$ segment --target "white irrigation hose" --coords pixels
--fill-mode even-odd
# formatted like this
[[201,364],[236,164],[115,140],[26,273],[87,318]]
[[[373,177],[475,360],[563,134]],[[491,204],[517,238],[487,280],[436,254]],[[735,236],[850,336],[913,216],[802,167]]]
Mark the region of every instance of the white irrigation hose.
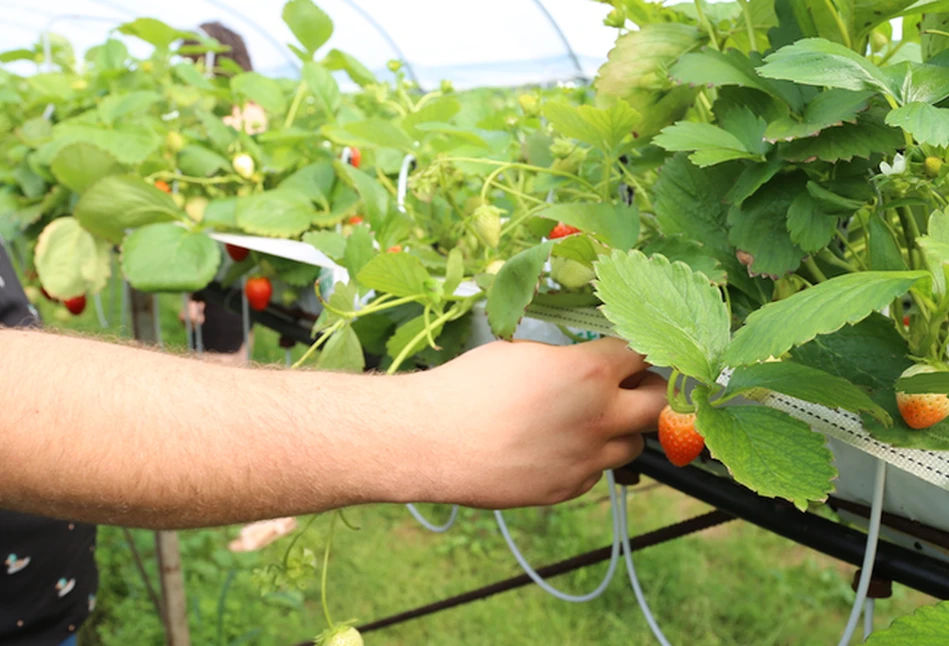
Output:
[[413,504],[409,503],[406,506],[411,514],[415,519],[420,524],[426,529],[435,533],[443,533],[449,530],[454,524],[457,518],[459,507],[458,505],[453,505],[449,518],[445,524],[441,525],[435,525],[426,519]]
[[866,548],[856,595],[847,625],[838,646],[848,646],[856,630],[864,606],[870,583],[877,550],[881,520],[886,471],[886,463],[881,460],[877,461]]
[[615,512],[618,516],[622,542],[623,555],[628,575],[637,601],[650,629],[658,642],[663,646],[671,646],[662,632],[648,605],[636,574],[632,558],[632,552],[628,528],[627,486],[620,486],[620,500],[617,504],[617,508]]
[[617,505],[615,483],[612,471],[607,471],[607,478],[611,503],[613,523],[613,543],[610,562],[607,572],[603,580],[597,588],[591,592],[583,595],[571,595],[563,592],[553,587],[542,578],[528,563],[517,547],[508,529],[501,512],[496,509],[494,513],[500,530],[508,546],[518,563],[529,577],[546,592],[563,601],[578,603],[588,602],[600,596],[606,589],[612,580],[619,560],[620,546],[620,538],[619,519],[616,513]]
[[397,207],[400,212],[406,214],[405,201],[408,190],[408,176],[411,169],[416,160],[413,155],[409,154],[403,158],[398,179],[397,192]]
[[873,624],[875,604],[875,600],[871,598],[865,601],[864,614],[864,642],[869,638],[873,631]]
[[108,322],[106,318],[100,294],[96,292],[93,296],[93,301],[100,326],[102,328],[108,328]]

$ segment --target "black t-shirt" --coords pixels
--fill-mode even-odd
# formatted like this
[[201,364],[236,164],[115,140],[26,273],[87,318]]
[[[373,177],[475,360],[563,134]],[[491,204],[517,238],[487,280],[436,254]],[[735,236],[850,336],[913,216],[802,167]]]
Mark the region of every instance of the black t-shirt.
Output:
[[[78,630],[93,608],[98,580],[94,557],[96,529],[93,525],[56,520],[0,510],[0,646],[58,646]],[[0,245],[0,326],[39,326],[39,320],[29,303],[4,251]],[[3,362],[4,370],[18,369]]]

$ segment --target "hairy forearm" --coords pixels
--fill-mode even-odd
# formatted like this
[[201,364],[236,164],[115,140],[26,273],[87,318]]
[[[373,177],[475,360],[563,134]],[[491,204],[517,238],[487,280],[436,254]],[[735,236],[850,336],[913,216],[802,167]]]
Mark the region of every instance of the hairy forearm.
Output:
[[[425,444],[408,424],[393,430],[392,420],[418,419],[425,414],[415,395],[414,377],[396,378],[227,367],[130,347],[35,332],[1,330],[0,341],[0,440],[5,448],[0,463],[0,508],[93,522],[164,528],[206,526],[318,511],[355,503],[425,498],[426,474],[406,472],[410,454],[417,464],[434,461],[417,459]],[[387,437],[395,430],[400,441]]]

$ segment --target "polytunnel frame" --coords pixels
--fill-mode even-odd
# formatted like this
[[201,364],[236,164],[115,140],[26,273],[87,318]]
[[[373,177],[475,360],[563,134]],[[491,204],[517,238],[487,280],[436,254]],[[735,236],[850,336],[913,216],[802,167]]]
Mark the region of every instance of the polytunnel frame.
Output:
[[[389,31],[361,6],[357,0],[340,0],[354,11],[383,38],[403,64],[410,79],[420,88],[420,82],[412,64]],[[299,73],[302,66],[274,36],[243,12],[218,0],[202,0],[206,3],[232,16],[250,27],[266,40]],[[576,72],[576,78],[584,82],[588,81],[580,61],[567,36],[553,15],[544,4],[543,0],[531,0],[560,40]],[[47,64],[51,63],[49,37],[53,25],[60,20],[88,20],[116,22],[114,19],[103,16],[89,16],[81,14],[60,14],[50,18],[41,33],[44,47],[44,57]],[[87,0],[93,4],[132,17],[138,14],[134,11],[111,0]]]

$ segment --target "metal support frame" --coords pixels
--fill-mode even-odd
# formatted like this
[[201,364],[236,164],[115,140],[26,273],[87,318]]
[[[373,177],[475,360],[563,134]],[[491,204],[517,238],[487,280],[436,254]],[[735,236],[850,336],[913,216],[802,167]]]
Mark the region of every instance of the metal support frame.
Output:
[[[694,466],[680,468],[672,465],[657,448],[648,447],[636,461],[621,469],[640,473],[748,522],[842,561],[858,566],[862,563],[866,545],[866,534],[812,513],[801,512],[785,501],[765,498],[726,478],[714,475]],[[941,599],[949,599],[949,564],[881,540],[878,549],[874,569],[876,576],[894,581]]]

